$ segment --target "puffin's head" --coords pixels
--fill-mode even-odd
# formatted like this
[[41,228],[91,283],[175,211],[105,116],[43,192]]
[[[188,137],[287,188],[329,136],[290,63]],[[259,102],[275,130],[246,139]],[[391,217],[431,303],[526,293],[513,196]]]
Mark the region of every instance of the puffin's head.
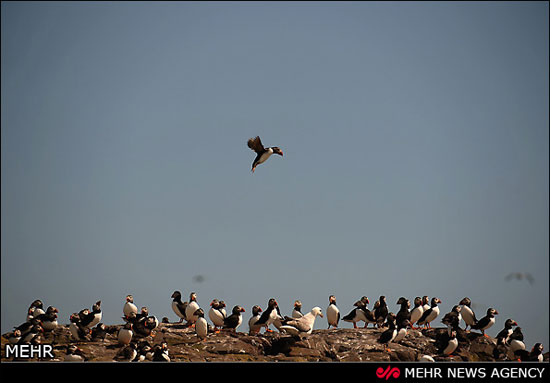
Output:
[[301,309],[302,305],[301,301],[297,300],[294,303],[294,308]]
[[429,304],[429,297],[427,296],[423,296],[422,301],[423,304]]
[[141,308],[141,314],[145,315],[146,317],[148,314],[148,308],[144,306],[144,307]]
[[133,296],[131,295],[127,295],[126,300],[128,302],[133,303]]
[[492,308],[489,308],[487,311],[487,316],[492,316],[500,314],[498,312],[498,311]]
[[544,349],[542,343],[536,343],[533,347],[532,352],[538,352],[542,353],[543,349]]
[[464,305],[469,306],[471,305],[471,300],[467,297],[463,298],[459,303],[460,305]]
[[461,309],[462,309],[461,306],[457,305],[454,305],[452,311],[455,312],[460,313]]
[[260,306],[256,305],[252,308],[253,315],[259,315],[257,314],[263,311]]
[[421,305],[422,303],[422,298],[418,297],[415,297],[414,301],[415,307],[417,307]]
[[320,307],[314,307],[311,311],[311,313],[315,318],[318,314],[321,317],[323,317],[322,311]]
[[234,314],[238,314],[239,316],[241,312],[245,312],[245,309],[242,307],[237,305],[233,307],[232,312]]
[[171,298],[176,299],[181,299],[181,292],[179,291],[174,291],[172,295],[171,294]]
[[279,154],[277,155],[283,156],[283,154],[282,150],[278,147],[272,147],[273,153],[275,154]]
[[196,301],[197,297],[196,293],[195,292],[191,292],[190,294],[190,298],[189,298],[191,302],[194,301]]
[[211,303],[210,304],[211,307],[216,308],[218,307],[219,303],[220,302],[216,299],[213,299]]
[[329,298],[329,304],[334,304],[336,303],[336,299],[334,295],[330,295]]
[[197,316],[200,317],[204,317],[204,311],[200,308],[198,309],[192,314]]

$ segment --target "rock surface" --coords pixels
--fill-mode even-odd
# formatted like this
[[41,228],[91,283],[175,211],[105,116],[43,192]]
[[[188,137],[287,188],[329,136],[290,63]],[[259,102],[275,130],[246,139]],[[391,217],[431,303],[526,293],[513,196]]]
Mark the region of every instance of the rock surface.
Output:
[[[423,330],[410,330],[404,339],[397,343],[390,343],[388,348],[376,341],[384,329],[373,328],[360,329],[341,328],[326,330],[314,330],[311,335],[300,338],[276,332],[251,335],[241,332],[222,331],[218,333],[210,333],[205,340],[200,341],[192,328],[187,328],[179,324],[162,323],[153,333],[153,337],[135,339],[131,341],[147,340],[152,346],[163,342],[167,343],[171,362],[245,362],[249,361],[266,362],[286,361],[299,362],[321,361],[326,362],[418,361],[423,355],[430,355],[437,361],[495,361],[493,354],[495,340],[473,332],[467,334],[469,342],[460,342],[459,347],[452,356],[437,355],[436,338],[446,330],[442,328],[435,328]],[[83,353],[88,361],[101,362],[120,360],[117,355],[124,348],[118,344],[116,334],[107,334],[104,340],[94,341],[77,341],[73,339],[67,326],[59,326],[55,330],[42,336],[41,344],[52,344],[55,357],[49,361],[63,361],[68,344],[75,344]],[[6,339],[2,338],[1,356],[3,361],[12,359],[5,359]],[[544,360],[548,360],[548,352]]]

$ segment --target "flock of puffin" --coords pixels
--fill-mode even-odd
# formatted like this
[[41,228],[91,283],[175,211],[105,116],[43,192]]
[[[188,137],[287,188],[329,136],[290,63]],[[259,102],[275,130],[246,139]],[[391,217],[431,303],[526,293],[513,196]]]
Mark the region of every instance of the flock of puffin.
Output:
[[[115,335],[121,348],[114,359],[120,361],[170,361],[167,344],[163,342],[153,346],[147,340],[159,325],[158,319],[149,313],[146,306],[138,310],[132,295],[128,295],[122,309],[124,326],[108,326],[102,323],[101,301],[97,301],[90,310],[86,308],[70,316],[69,328],[72,338],[78,342],[104,339],[107,334]],[[328,328],[338,328],[340,320],[351,323],[357,329],[357,323],[363,321],[365,329],[370,324],[383,330],[376,341],[385,345],[387,352],[390,343],[397,343],[405,337],[410,329],[431,328],[431,324],[439,316],[441,299],[416,296],[412,310],[409,299],[402,297],[395,303],[401,307],[396,314],[389,311],[385,296],[380,296],[370,311],[368,307],[369,299],[365,296],[353,304],[353,310],[341,318],[335,296],[331,294],[326,312]],[[234,306],[228,316],[225,301],[216,299],[211,300],[208,316],[212,324],[205,319],[205,311],[198,305],[196,292],[191,292],[188,301],[183,302],[180,290],[172,294],[171,306],[183,327],[193,328],[199,342],[222,330],[235,332],[242,325],[244,308],[238,305]],[[290,316],[282,316],[276,299],[270,298],[264,311],[259,305],[252,306],[252,315],[248,321],[248,335],[259,334],[262,329],[266,332],[273,332],[269,326],[275,327],[279,332],[301,337],[311,334],[317,317],[324,317],[321,307],[316,306],[303,315],[301,302],[296,300]],[[457,350],[460,342],[470,343],[467,329],[480,331],[486,337],[485,331],[495,324],[497,310],[489,308],[485,316],[478,320],[471,307],[471,300],[466,297],[440,320],[448,328],[435,339],[439,354],[448,356]],[[41,333],[54,331],[58,325],[57,318],[58,310],[52,305],[45,310],[41,300],[34,300],[28,309],[26,321],[11,332],[3,335],[12,344],[40,344]],[[513,319],[507,319],[503,330],[498,333],[493,353],[496,360],[543,361],[543,345],[537,342],[530,351],[526,350],[521,329]],[[87,356],[72,342],[66,349],[65,361],[85,361]],[[426,355],[420,360],[433,362],[433,357]],[[161,323],[169,323],[169,319],[165,316]],[[462,320],[465,324],[464,329],[459,326]]]

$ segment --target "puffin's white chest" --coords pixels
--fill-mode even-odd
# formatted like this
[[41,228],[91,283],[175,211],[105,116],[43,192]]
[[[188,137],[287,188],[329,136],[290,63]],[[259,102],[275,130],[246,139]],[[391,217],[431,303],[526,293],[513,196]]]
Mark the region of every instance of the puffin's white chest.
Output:
[[175,314],[180,318],[184,318],[184,313],[183,313],[179,310],[178,303],[174,301],[172,303],[172,308]]
[[42,326],[45,331],[50,331],[54,330],[57,326],[58,324],[57,320],[52,320],[54,321],[44,321],[42,322]]
[[195,330],[198,337],[202,339],[206,338],[207,337],[208,327],[207,321],[203,317],[199,317],[196,322],[195,326]]
[[461,316],[464,321],[467,325],[471,326],[475,324],[473,318],[473,312],[468,306],[464,305],[463,304],[461,311]]
[[273,149],[270,148],[266,150],[266,152],[261,155],[259,159],[257,164],[260,164],[266,161],[273,153]]
[[439,307],[437,306],[432,308],[432,312],[430,313],[426,319],[426,323],[428,323],[434,320],[439,314]]
[[133,335],[133,331],[128,329],[123,328],[119,331],[118,336],[118,340],[119,344],[123,344],[125,345],[129,344],[131,340]]
[[446,347],[443,351],[443,353],[447,355],[452,353],[453,352],[454,352],[458,345],[458,339],[456,338],[452,338],[454,339],[450,339],[447,346]]
[[79,332],[76,324],[71,322],[69,326],[69,329],[71,334],[76,340],[80,340]]
[[333,325],[337,325],[338,323],[338,318],[339,310],[335,304],[332,304],[328,306],[327,311],[327,318],[328,324]]
[[221,311],[212,307],[211,307],[209,311],[209,317],[212,322],[215,326],[223,326],[224,324],[224,317]]
[[198,316],[193,314],[195,313],[194,312],[200,308],[197,302],[195,301],[191,301],[186,308],[185,313],[185,315],[188,321],[195,322],[198,318]]
[[396,337],[394,338],[394,342],[397,342],[403,339],[407,334],[407,329],[405,328],[401,328],[397,333]]
[[423,307],[421,306],[417,306],[419,307],[415,307],[411,312],[411,317],[410,321],[412,325],[413,324],[417,322],[421,317],[424,311]]
[[293,309],[291,316],[292,318],[297,319],[303,317],[303,315],[299,310]]
[[102,312],[99,312],[94,314],[94,319],[89,323],[87,327],[89,328],[93,328],[95,326],[101,321],[102,317]]
[[132,312],[136,314],[137,314],[138,310],[136,305],[130,302],[126,302],[123,308],[123,312],[125,316],[129,316]]
[[248,323],[249,327],[249,331],[253,333],[256,332],[257,332],[261,329],[261,325],[257,325],[255,324],[260,318],[260,314],[259,314],[250,318]]
[[79,362],[83,361],[83,360],[82,356],[73,354],[67,354],[64,358],[65,361],[70,362]]
[[489,321],[486,326],[485,326],[480,330],[486,330],[493,326],[495,324],[496,318],[493,317],[489,319]]
[[277,310],[275,309],[273,309],[270,313],[268,320],[266,322],[267,325],[273,324],[276,319],[277,319],[278,315]]

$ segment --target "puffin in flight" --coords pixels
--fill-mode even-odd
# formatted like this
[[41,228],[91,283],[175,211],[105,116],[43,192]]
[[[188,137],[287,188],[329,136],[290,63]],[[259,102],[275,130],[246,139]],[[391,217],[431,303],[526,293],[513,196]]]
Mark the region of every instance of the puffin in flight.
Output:
[[259,136],[254,137],[256,138],[250,138],[247,142],[248,147],[258,154],[253,162],[251,171],[254,172],[256,167],[260,164],[264,162],[273,154],[277,154],[283,156],[282,150],[278,147],[272,147],[264,148]]

